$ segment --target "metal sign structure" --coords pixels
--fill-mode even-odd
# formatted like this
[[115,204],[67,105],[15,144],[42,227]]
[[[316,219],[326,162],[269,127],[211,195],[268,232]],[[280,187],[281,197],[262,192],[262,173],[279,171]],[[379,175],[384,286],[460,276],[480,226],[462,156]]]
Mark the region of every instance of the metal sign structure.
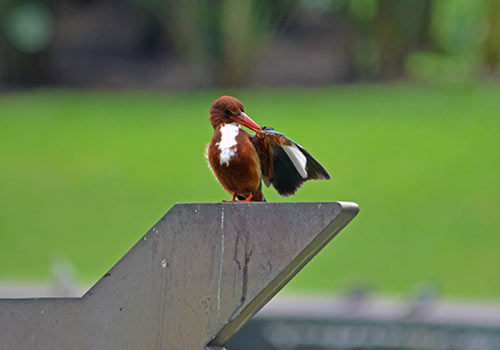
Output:
[[243,203],[177,204],[107,273],[88,291],[80,298],[0,299],[0,349],[30,349],[44,350],[63,349],[80,350],[105,349],[109,350],[146,349],[164,350],[181,349],[193,350],[222,349],[239,329],[266,303],[345,226],[355,217],[359,209],[355,203],[343,202],[321,203]]

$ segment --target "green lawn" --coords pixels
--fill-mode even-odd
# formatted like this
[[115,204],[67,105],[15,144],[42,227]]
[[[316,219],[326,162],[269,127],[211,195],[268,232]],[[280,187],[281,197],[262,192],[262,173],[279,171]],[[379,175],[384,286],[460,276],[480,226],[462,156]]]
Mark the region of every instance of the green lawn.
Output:
[[[422,282],[434,283],[446,297],[484,297],[500,300],[500,85],[440,89],[399,84],[395,85],[352,86],[321,89],[301,89],[232,92],[245,103],[247,113],[259,124],[274,127],[306,147],[334,175],[331,181],[308,182],[292,199],[281,198],[270,188],[265,192],[269,201],[317,201],[350,200],[360,203],[361,213],[289,286],[289,290],[335,291],[364,281],[381,293],[408,295]],[[202,153],[213,132],[208,121],[208,108],[219,91],[184,94],[39,91],[0,95],[0,279],[48,279],[53,258],[66,255],[77,267],[79,278],[88,283],[99,278],[176,202],[211,202],[229,198],[210,172]]]

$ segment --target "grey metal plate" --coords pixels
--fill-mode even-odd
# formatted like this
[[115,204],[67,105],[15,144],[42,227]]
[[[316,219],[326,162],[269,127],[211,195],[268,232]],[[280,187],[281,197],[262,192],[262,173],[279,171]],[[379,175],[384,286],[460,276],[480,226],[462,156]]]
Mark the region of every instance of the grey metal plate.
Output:
[[0,349],[87,349],[183,349],[204,350],[207,346],[215,348],[223,347],[233,335],[358,213],[358,205],[346,202],[322,203],[243,203],[177,204],[93,287],[81,298],[23,299],[0,299]]

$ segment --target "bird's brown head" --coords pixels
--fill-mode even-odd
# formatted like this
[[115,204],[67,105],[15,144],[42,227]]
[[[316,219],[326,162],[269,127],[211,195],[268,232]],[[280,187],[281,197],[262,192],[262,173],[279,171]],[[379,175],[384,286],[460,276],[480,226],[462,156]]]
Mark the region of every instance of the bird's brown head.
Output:
[[237,98],[230,96],[221,96],[215,100],[210,109],[210,122],[215,129],[218,125],[230,123],[237,123],[247,127],[256,132],[262,129],[245,113],[243,104]]

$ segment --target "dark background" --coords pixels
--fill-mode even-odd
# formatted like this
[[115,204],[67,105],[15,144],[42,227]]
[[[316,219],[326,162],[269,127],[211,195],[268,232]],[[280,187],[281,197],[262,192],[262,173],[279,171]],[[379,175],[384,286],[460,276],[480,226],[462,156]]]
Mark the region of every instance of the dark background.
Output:
[[196,89],[218,86],[261,86],[316,85],[361,81],[380,81],[408,79],[430,82],[461,82],[473,79],[491,79],[498,76],[500,65],[500,4],[499,0],[459,1],[411,0],[320,0],[308,1],[286,0],[249,0],[245,1],[203,0],[164,1],[160,0],[3,0],[0,5],[0,85],[4,89],[40,86],[103,88]]

